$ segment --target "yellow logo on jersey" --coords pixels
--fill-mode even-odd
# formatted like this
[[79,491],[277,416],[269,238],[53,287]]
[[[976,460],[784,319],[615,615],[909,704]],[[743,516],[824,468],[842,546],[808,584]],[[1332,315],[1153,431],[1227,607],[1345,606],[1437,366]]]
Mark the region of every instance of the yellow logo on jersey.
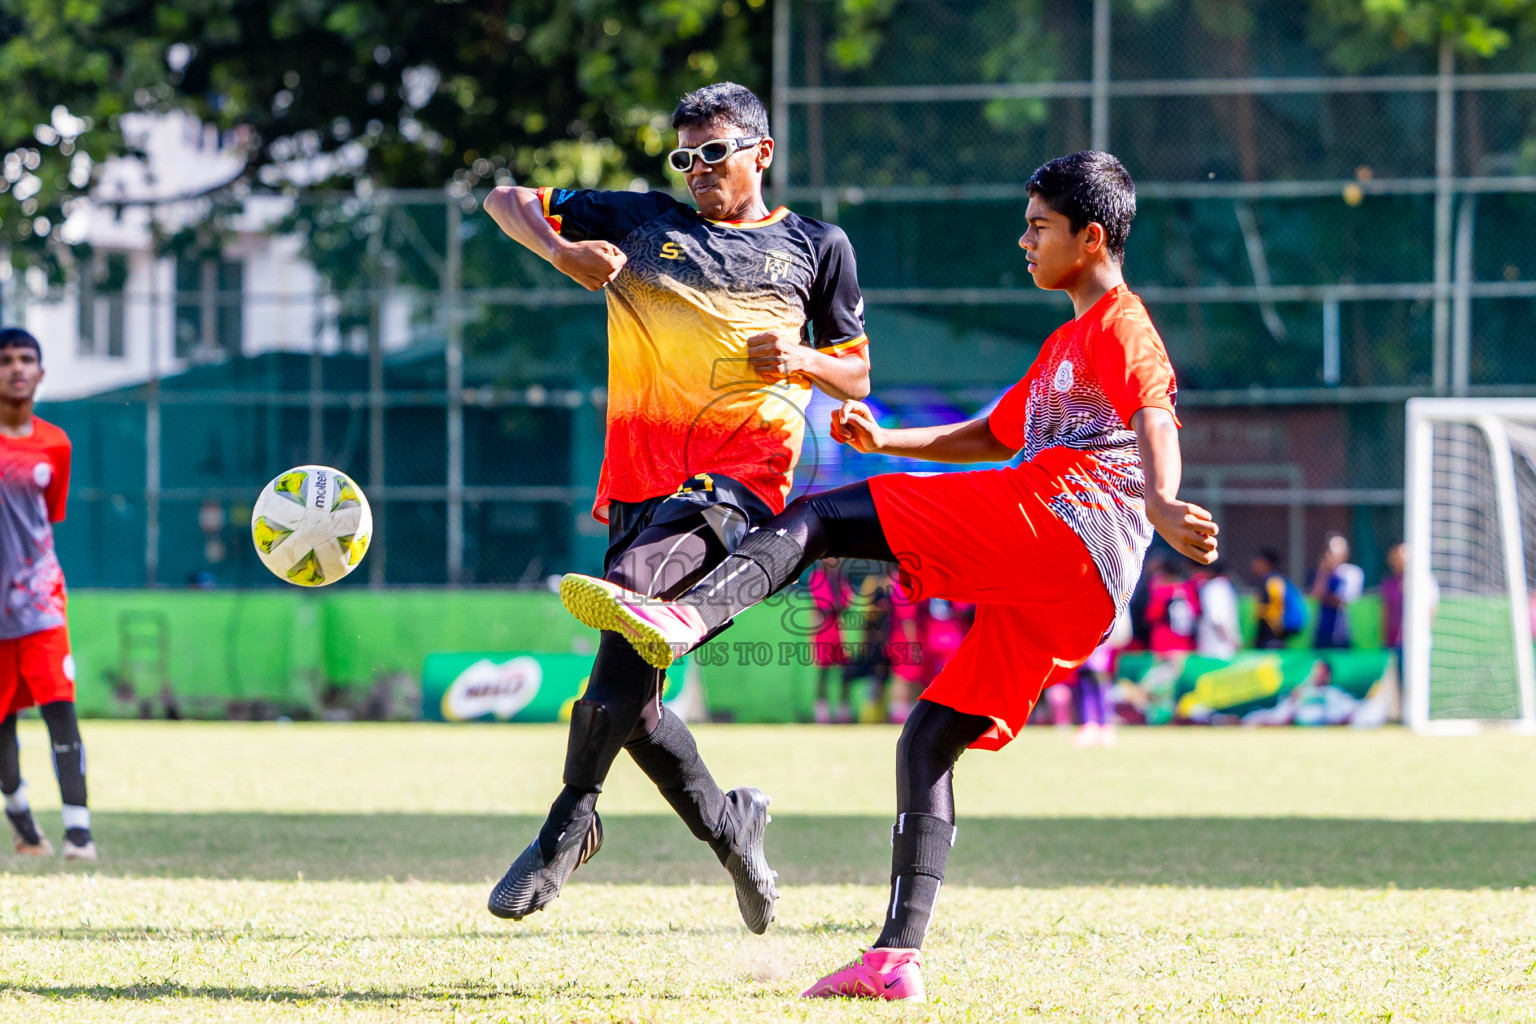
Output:
[[679,260],[686,259],[686,253],[682,251],[675,241],[667,241],[662,245],[659,255],[663,258],[670,260]]

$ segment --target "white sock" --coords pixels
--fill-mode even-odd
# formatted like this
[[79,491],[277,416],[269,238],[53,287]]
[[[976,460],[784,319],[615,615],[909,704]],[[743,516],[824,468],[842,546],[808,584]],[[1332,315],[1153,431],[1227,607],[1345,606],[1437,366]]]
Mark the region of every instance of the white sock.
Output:
[[30,810],[26,783],[22,782],[14,793],[3,796],[6,811],[13,813],[20,813]]
[[90,813],[88,808],[84,806],[65,804],[62,809],[63,825],[66,830],[77,828],[89,830],[90,826]]

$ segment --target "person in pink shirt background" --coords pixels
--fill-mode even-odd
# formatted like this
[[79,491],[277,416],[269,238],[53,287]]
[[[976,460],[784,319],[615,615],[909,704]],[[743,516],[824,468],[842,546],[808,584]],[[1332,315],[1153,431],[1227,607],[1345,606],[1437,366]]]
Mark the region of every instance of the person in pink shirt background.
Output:
[[[818,668],[817,692],[813,711],[815,723],[826,724],[835,721],[829,698],[829,679],[846,661],[840,620],[851,601],[851,592],[838,559],[822,559],[812,571],[808,581],[808,588],[816,610],[816,630],[811,639],[815,664]],[[835,720],[842,723],[850,721],[849,682],[843,677],[841,685],[841,695]]]
[[1150,584],[1146,616],[1150,626],[1150,650],[1161,660],[1179,660],[1197,648],[1197,632],[1200,610],[1198,582],[1191,578],[1187,559],[1170,559],[1159,567]]

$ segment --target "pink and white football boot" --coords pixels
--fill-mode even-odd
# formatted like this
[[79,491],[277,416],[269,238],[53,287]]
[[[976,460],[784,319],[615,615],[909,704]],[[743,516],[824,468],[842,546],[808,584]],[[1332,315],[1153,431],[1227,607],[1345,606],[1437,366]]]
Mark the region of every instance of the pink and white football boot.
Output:
[[617,632],[624,636],[647,663],[663,671],[703,640],[709,631],[697,610],[689,605],[667,602],[632,591],[602,579],[573,573],[563,576],[560,586],[561,601],[573,616],[590,627]]
[[812,998],[844,997],[926,1002],[925,989],[921,971],[920,951],[915,949],[871,948],[847,966],[821,979],[803,993],[803,997]]

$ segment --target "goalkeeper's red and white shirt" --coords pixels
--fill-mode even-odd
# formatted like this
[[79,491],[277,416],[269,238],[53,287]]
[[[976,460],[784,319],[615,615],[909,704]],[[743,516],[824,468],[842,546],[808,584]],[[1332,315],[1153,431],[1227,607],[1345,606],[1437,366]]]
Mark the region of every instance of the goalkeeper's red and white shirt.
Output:
[[64,576],[54,548],[53,524],[65,518],[70,472],[71,444],[63,429],[34,416],[32,434],[24,438],[0,436],[0,584],[4,588],[0,611],[0,640],[15,639],[65,625],[66,592]]

